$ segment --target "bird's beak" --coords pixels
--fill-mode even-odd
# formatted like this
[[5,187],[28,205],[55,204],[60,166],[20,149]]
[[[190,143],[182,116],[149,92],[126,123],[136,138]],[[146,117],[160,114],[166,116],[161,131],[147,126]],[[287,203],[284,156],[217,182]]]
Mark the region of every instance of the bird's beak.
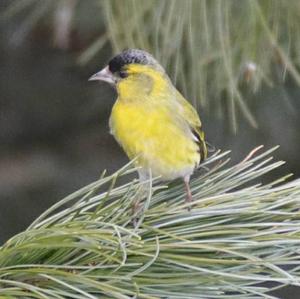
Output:
[[107,82],[111,84],[115,84],[116,83],[113,75],[109,69],[109,68],[107,65],[105,68],[91,76],[88,80],[89,81],[102,81]]

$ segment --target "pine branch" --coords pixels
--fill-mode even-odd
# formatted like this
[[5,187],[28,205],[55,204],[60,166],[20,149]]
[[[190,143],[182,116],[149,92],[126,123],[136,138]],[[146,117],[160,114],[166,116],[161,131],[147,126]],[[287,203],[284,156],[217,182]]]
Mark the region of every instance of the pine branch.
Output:
[[[0,298],[191,298],[275,298],[266,294],[271,288],[264,287],[261,283],[270,282],[273,288],[289,285],[299,286],[300,281],[299,236],[300,180],[284,182],[287,176],[267,184],[260,183],[262,176],[280,166],[283,162],[272,162],[273,148],[253,158],[255,152],[236,165],[228,166],[228,153],[217,153],[207,160],[191,183],[194,199],[190,213],[184,201],[184,189],[181,182],[167,186],[161,184],[158,179],[151,179],[143,185],[135,179],[117,187],[118,179],[135,171],[131,163],[109,176],[103,176],[97,181],[66,197],[41,215],[28,229],[9,240],[0,249]],[[145,191],[145,184],[148,192],[143,201],[144,208],[139,215],[139,224],[136,228],[132,224],[131,203]]]

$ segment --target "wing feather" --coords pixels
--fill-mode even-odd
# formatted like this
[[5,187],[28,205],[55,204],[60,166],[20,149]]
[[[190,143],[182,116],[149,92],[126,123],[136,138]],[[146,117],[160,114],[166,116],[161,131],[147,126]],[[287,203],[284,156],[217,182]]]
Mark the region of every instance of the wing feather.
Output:
[[182,117],[187,123],[196,139],[196,143],[198,144],[201,161],[207,158],[207,148],[205,140],[205,135],[202,129],[202,126],[201,121],[198,114],[192,105],[176,90],[176,100],[179,104],[181,112]]

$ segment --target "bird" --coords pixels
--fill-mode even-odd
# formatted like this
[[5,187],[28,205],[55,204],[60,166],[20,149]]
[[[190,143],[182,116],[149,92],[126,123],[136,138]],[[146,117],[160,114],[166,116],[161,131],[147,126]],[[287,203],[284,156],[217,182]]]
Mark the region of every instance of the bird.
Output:
[[117,92],[117,98],[113,106],[109,121],[110,131],[130,159],[135,159],[135,163],[138,167],[139,181],[146,181],[150,176],[157,177],[164,181],[168,181],[181,178],[184,183],[186,196],[185,203],[191,203],[193,199],[190,186],[190,178],[194,171],[207,156],[207,148],[204,133],[199,115],[194,108],[175,87],[164,69],[150,53],[140,49],[127,49],[112,58],[104,68],[90,77],[88,81],[104,81],[113,86]]

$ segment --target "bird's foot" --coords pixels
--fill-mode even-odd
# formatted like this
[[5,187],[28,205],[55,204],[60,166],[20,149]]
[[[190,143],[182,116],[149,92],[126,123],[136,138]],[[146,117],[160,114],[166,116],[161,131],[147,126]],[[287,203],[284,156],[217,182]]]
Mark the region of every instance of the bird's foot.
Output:
[[[192,203],[193,202],[193,198],[191,194],[188,193],[185,199],[185,203],[188,204]],[[188,211],[191,211],[191,207],[190,204],[187,208]]]
[[137,201],[133,202],[132,209],[132,217],[133,215],[132,222],[133,226],[136,228],[138,223],[139,217],[138,218],[139,212],[140,212],[142,208],[142,204],[141,204],[138,199]]

